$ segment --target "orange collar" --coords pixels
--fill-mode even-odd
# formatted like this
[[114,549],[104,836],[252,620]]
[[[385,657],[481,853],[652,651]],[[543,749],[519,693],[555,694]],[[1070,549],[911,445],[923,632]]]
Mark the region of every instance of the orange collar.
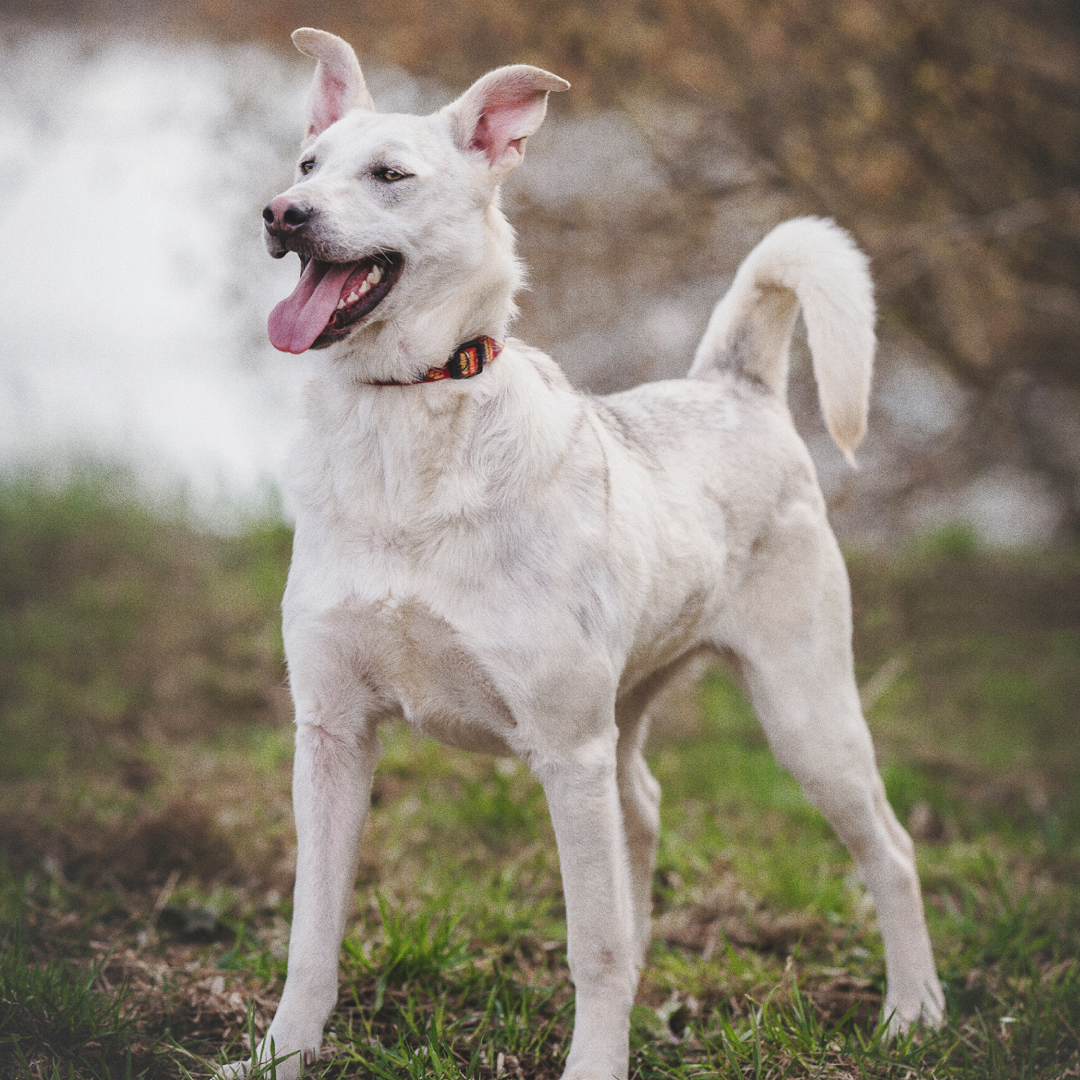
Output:
[[392,381],[373,381],[368,385],[392,386],[414,385],[448,379],[458,380],[472,377],[481,373],[486,365],[491,363],[499,354],[504,344],[486,335],[459,345],[445,364],[440,367],[431,367],[419,378],[407,383]]

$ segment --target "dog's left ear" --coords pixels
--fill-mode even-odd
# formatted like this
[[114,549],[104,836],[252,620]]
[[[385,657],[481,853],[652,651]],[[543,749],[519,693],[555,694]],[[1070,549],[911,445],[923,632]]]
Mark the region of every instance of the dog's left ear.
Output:
[[450,121],[455,143],[464,151],[480,151],[485,155],[491,175],[499,182],[517,167],[522,160],[526,138],[538,129],[546,114],[548,92],[567,90],[570,84],[565,80],[542,69],[526,65],[513,65],[494,70],[481,78],[457,100],[442,110]]

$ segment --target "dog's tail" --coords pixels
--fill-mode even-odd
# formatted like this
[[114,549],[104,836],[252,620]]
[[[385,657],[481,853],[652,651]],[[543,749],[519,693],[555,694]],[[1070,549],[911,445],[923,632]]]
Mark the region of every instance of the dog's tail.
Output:
[[689,377],[705,377],[710,369],[732,369],[760,382],[783,399],[786,395],[790,342],[798,307],[803,311],[821,406],[829,432],[850,463],[854,466],[853,450],[865,434],[875,339],[875,306],[867,259],[848,234],[831,221],[808,217],[787,221],[771,231],[743,261],[726,296],[716,306],[690,369]]

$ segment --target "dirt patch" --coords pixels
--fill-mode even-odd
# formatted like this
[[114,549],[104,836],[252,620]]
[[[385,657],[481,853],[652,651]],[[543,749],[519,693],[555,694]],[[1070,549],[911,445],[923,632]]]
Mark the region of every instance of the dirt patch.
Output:
[[822,1021],[831,1024],[837,1024],[846,1017],[863,1029],[871,1029],[880,1021],[883,998],[869,980],[861,979],[845,973],[832,976],[823,983],[813,986],[809,991],[809,996]]
[[217,823],[210,807],[197,801],[175,801],[158,810],[145,810],[133,821],[105,824],[86,812],[66,823],[47,822],[30,813],[15,811],[0,819],[0,851],[11,870],[20,875],[41,867],[73,884],[91,888],[109,885],[137,891],[158,887],[173,875],[205,884],[237,882],[245,871],[227,834]]

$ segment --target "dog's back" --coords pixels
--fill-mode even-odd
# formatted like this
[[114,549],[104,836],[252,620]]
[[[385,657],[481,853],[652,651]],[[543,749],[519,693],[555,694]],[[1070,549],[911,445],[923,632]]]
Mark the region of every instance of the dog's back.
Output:
[[[832,538],[811,458],[795,430],[786,403],[789,348],[797,313],[803,310],[823,412],[831,434],[849,461],[865,430],[874,346],[874,305],[866,258],[833,222],[804,217],[774,228],[744,260],[727,294],[718,302],[686,379],[647,384],[591,403],[611,437],[612,484],[626,484],[636,532],[656,535],[650,599],[641,607],[647,619],[668,628],[667,634],[643,634],[646,640],[663,639],[663,647],[647,658],[640,648],[623,677],[624,692],[674,659],[677,650],[692,651],[704,640],[718,646],[717,626],[731,627],[739,582],[774,525],[797,506],[826,545]],[[833,573],[843,577],[843,568],[834,561]]]

